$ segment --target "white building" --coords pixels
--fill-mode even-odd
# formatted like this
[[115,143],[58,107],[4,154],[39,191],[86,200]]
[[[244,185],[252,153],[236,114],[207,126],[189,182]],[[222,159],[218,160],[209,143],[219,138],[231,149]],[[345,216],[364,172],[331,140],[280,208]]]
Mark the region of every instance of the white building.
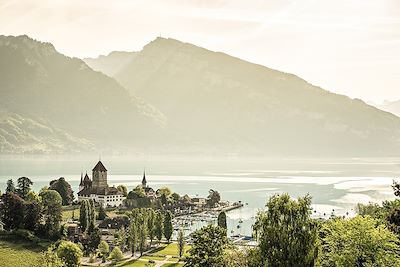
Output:
[[81,201],[85,199],[93,199],[97,203],[101,204],[104,207],[116,207],[122,205],[125,198],[122,193],[117,188],[113,187],[109,187],[107,181],[107,170],[104,166],[100,160],[93,169],[92,172],[92,176],[93,180],[92,181],[86,173],[84,178],[81,177],[81,181],[79,187],[78,197],[78,201]]

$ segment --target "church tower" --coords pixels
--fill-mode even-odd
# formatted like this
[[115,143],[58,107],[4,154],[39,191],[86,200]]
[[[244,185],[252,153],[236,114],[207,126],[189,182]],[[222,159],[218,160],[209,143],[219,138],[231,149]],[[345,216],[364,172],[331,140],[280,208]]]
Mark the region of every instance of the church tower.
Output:
[[147,183],[145,175],[145,170],[144,170],[142,182],[142,188],[146,188],[147,187]]
[[100,160],[93,169],[92,172],[92,186],[95,187],[108,187],[107,180],[107,170],[104,166]]

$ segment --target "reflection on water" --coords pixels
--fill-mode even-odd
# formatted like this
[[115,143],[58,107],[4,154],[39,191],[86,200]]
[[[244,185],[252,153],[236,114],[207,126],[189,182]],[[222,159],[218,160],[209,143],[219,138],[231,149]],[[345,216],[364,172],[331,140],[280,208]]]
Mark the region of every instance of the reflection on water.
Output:
[[[181,195],[186,194],[193,196],[207,196],[209,188],[219,191],[223,199],[233,202],[240,201],[246,204],[243,208],[229,212],[226,217],[230,233],[251,234],[251,226],[258,211],[263,208],[269,196],[278,193],[287,192],[293,197],[309,194],[313,197],[313,217],[329,217],[332,212],[338,215],[354,215],[354,208],[357,203],[380,202],[386,199],[394,199],[391,188],[392,179],[400,173],[399,159],[367,159],[315,160],[255,160],[248,162],[244,162],[237,160],[230,160],[209,162],[204,160],[192,161],[121,160],[113,159],[102,159],[109,171],[109,185],[125,184],[130,190],[140,183],[142,170],[145,166],[149,185],[155,188],[167,186]],[[91,170],[96,162],[88,160],[64,160],[60,159],[50,160],[41,160],[6,158],[2,157],[0,163],[0,189],[4,190],[7,179],[16,179],[22,176],[30,177],[34,183],[34,190],[40,190],[43,186],[47,186],[50,180],[63,176],[71,183],[73,190],[77,192],[81,171]],[[192,228],[199,228],[207,222],[198,222]]]

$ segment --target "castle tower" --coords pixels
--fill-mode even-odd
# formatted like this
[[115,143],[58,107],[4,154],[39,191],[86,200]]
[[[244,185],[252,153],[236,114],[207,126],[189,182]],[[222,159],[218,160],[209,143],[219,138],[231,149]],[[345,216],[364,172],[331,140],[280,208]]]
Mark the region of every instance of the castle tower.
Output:
[[81,175],[79,187],[79,191],[83,190],[84,188],[83,178],[83,174],[81,171]]
[[147,187],[147,183],[145,175],[145,170],[144,170],[142,182],[142,187],[145,188]]
[[108,187],[107,180],[107,170],[104,166],[100,160],[93,169],[92,172],[92,186],[95,187]]

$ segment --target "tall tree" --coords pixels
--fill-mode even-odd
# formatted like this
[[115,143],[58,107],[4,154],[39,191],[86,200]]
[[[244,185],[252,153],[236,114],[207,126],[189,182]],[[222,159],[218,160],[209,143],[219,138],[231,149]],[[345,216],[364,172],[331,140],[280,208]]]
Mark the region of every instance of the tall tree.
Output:
[[161,241],[163,234],[163,217],[161,213],[159,212],[156,213],[155,227],[154,232],[155,230],[155,235],[159,243]]
[[30,188],[33,183],[29,178],[25,177],[19,177],[17,181],[17,192],[20,196],[21,197],[25,199],[26,196],[31,189]]
[[139,232],[138,239],[138,247],[140,252],[140,256],[142,256],[144,251],[146,247],[147,232],[147,228],[146,223],[141,223],[143,224],[139,224],[138,229],[138,234]]
[[42,207],[40,202],[34,201],[30,201],[32,202],[26,202],[24,205],[24,228],[32,231],[36,231],[38,228],[40,224],[42,217]]
[[129,237],[128,239],[130,250],[131,248],[132,256],[133,257],[136,251],[136,249],[138,241],[138,231],[136,223],[132,220],[131,225],[130,223],[129,233]]
[[58,192],[62,198],[62,204],[65,205],[70,205],[73,201],[74,198],[73,191],[70,184],[66,181],[64,177],[60,177],[58,180],[54,180],[50,182],[50,186],[49,189],[54,190]]
[[24,200],[18,195],[14,193],[10,192],[2,195],[1,214],[1,218],[7,229],[15,229],[21,227],[23,223],[24,217]]
[[96,215],[95,204],[92,198],[88,202],[88,232],[90,233],[94,230],[95,226]]
[[185,266],[190,267],[197,267],[220,266],[224,266],[224,260],[223,253],[228,241],[226,235],[226,230],[218,226],[208,225],[193,233],[192,238],[193,243],[190,252],[190,256],[187,257]]
[[218,216],[218,226],[223,227],[221,228],[227,229],[226,213],[223,211],[221,211]]
[[179,257],[182,258],[184,251],[185,246],[184,233],[182,229],[180,229],[178,233],[177,242],[178,240],[178,247]]
[[147,221],[148,233],[150,240],[151,244],[153,242],[155,231],[154,232],[155,224],[155,215],[156,217],[154,210],[151,208],[149,208],[147,213]]
[[104,208],[102,204],[100,204],[98,215],[98,220],[104,220],[107,216],[107,215]]
[[164,220],[164,235],[167,240],[168,244],[170,241],[170,239],[172,235],[173,230],[172,221],[172,215],[170,211],[168,211],[165,213]]
[[89,235],[88,240],[87,250],[90,252],[95,252],[95,251],[99,245],[101,240],[101,233],[99,229],[100,228],[94,228]]
[[311,199],[308,195],[293,201],[287,193],[282,195],[275,195],[270,198],[267,204],[267,211],[259,213],[254,229],[256,230],[258,237],[260,250],[268,266],[288,266],[289,263],[295,263],[299,266],[314,266],[317,253],[317,231],[316,222],[310,218],[311,210],[310,212]]
[[7,182],[6,191],[6,193],[15,193],[16,191],[13,180],[11,179],[10,178]]
[[79,220],[81,229],[82,232],[86,232],[87,228],[88,230],[89,222],[89,212],[88,201],[86,200],[82,200],[80,204],[80,216]]
[[48,190],[41,193],[40,195],[42,199],[43,211],[43,217],[45,224],[48,236],[52,238],[57,238],[59,234],[60,224],[62,217],[62,199],[60,195],[57,191],[52,190]]

